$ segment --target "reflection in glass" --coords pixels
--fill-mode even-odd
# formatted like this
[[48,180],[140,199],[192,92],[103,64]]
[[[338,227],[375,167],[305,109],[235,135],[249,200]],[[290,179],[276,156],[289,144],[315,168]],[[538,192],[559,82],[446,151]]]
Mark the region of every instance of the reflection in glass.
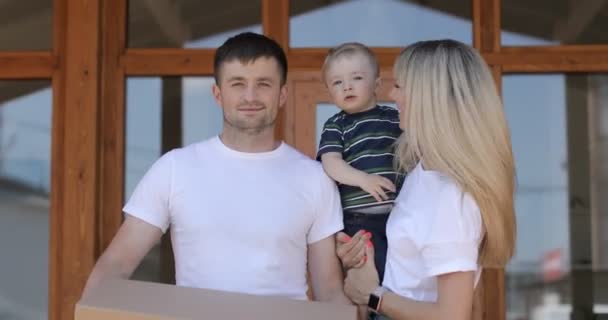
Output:
[[290,47],[332,47],[343,42],[356,41],[361,42],[369,46],[392,47],[401,47],[416,41],[443,38],[451,38],[468,44],[472,43],[471,0],[443,1],[430,2],[426,1],[368,0],[350,0],[346,1],[290,1]]
[[29,50],[48,50],[52,48],[53,12],[53,0],[39,0],[35,1],[0,1],[0,51]]
[[157,0],[129,0],[128,19],[128,47],[145,48],[161,47],[180,48],[212,48],[220,46],[228,37],[244,31],[262,33],[261,24],[261,0],[232,0],[226,1],[192,0],[161,1]]
[[608,26],[608,8],[603,1],[591,1],[585,4],[571,1],[554,1],[550,3],[538,1],[504,0],[501,7],[502,35],[502,45],[544,45],[567,44],[604,44],[608,41],[608,37],[604,31]]
[[[216,104],[211,92],[211,86],[214,81],[212,77],[194,77],[180,78],[128,78],[127,83],[126,169],[125,176],[125,201],[128,200],[137,184],[152,165],[161,155],[165,151],[206,139],[218,134],[222,127],[222,117],[221,108]],[[146,257],[133,276],[134,279],[160,282],[161,278],[160,246],[156,246]],[[166,141],[180,141],[179,145],[162,145],[163,135]],[[181,132],[172,131],[163,133],[162,127],[174,129]],[[163,124],[163,121],[176,121],[177,123]],[[174,117],[176,113],[182,117]],[[178,138],[171,139],[172,135]]]
[[0,81],[0,259],[1,263],[0,282],[0,319],[46,319],[48,299],[49,230],[50,161],[52,96],[48,81],[20,81],[16,82]]
[[[608,149],[605,143],[608,103],[608,82],[603,75],[539,75],[529,76],[520,75],[503,77],[503,93],[506,113],[510,124],[517,171],[516,211],[518,222],[517,253],[507,268],[507,319],[547,320],[560,318],[569,319],[573,302],[578,303],[593,290],[595,299],[594,308],[596,313],[608,313],[606,266],[608,225],[606,217],[605,182],[607,174],[606,157]],[[587,143],[585,137],[589,137],[591,172],[591,201],[590,215],[571,215],[569,199],[586,190],[573,189],[569,184],[569,176],[578,179],[587,179],[587,172],[567,172],[586,166],[586,155],[568,155],[569,144]],[[584,283],[581,274],[572,271],[589,271],[592,265],[594,288],[573,286],[573,282]],[[592,251],[593,255],[584,261],[571,262],[572,251],[582,257],[581,252]],[[588,237],[588,225],[591,230],[591,243],[585,242]],[[588,292],[572,292],[573,288]]]

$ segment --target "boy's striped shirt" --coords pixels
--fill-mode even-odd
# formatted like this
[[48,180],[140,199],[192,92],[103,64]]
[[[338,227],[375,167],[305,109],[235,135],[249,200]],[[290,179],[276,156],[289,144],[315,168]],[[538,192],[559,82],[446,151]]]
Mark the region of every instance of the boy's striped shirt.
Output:
[[[324,126],[316,159],[320,160],[322,154],[329,152],[336,152],[341,153],[344,160],[350,165],[356,169],[370,173],[382,175],[392,181],[399,190],[402,180],[393,166],[394,152],[394,147],[397,140],[402,131],[399,127],[399,114],[396,109],[386,106],[377,106],[372,109],[358,113],[351,114],[341,111],[327,120]],[[358,187],[339,184],[343,210],[349,210],[382,204],[393,203],[397,193],[387,192],[389,199],[383,202],[378,202],[369,194]]]

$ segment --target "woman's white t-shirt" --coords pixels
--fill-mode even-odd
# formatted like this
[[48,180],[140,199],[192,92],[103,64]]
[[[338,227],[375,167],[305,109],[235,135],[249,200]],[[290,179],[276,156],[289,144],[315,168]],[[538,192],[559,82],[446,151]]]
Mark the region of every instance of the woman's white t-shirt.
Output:
[[481,270],[477,263],[479,246],[481,239],[482,222],[478,206],[470,195],[462,192],[461,188],[447,176],[435,171],[424,170],[419,163],[408,175],[389,218],[387,226],[388,250],[386,268],[383,285],[395,293],[413,300],[435,302],[437,298],[437,275],[455,272],[476,271],[475,284],[477,283]]

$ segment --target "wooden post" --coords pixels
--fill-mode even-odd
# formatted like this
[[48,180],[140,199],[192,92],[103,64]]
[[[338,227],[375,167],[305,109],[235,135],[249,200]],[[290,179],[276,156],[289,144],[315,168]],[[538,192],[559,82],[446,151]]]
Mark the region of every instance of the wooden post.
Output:
[[[278,42],[287,54],[289,50],[289,35],[290,31],[289,24],[289,0],[262,0],[262,21],[264,34]],[[275,136],[279,139],[284,139],[285,135],[285,119],[286,115],[285,108],[294,107],[287,104],[284,109],[280,109],[277,119],[275,130]]]
[[101,158],[99,143],[100,81],[100,18],[101,0],[81,1],[55,0],[54,5],[54,47],[53,52],[58,58],[58,66],[53,75],[53,96],[51,210],[50,218],[51,230],[49,286],[49,319],[54,320],[73,319],[74,307],[79,298],[86,280],[94,264],[98,247],[98,222],[100,207],[100,180],[99,169]]

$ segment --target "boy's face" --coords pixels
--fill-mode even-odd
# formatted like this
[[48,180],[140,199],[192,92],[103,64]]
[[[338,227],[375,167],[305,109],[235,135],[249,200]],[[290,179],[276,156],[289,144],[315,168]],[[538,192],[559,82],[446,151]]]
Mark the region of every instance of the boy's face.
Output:
[[239,130],[250,130],[259,131],[274,125],[279,108],[284,105],[287,97],[287,88],[281,84],[281,72],[277,62],[274,58],[260,57],[249,63],[244,64],[237,60],[228,61],[223,63],[220,70],[220,84],[213,86],[213,94],[218,104],[222,107],[224,115],[224,121],[232,128]]
[[375,91],[379,84],[380,79],[374,74],[374,70],[368,58],[364,55],[356,52],[355,54],[342,56],[335,59],[330,65],[326,73],[326,84],[333,102],[342,110],[348,113],[355,113],[368,110],[374,107],[376,103],[375,96]]

